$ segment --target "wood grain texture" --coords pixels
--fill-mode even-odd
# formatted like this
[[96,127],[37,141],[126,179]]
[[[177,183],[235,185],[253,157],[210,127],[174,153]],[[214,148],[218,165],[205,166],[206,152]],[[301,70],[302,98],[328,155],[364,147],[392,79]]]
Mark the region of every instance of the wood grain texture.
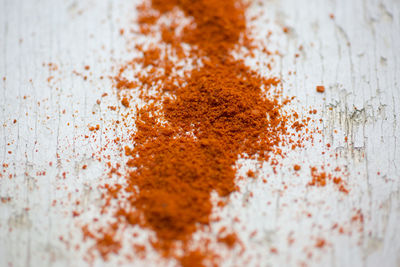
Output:
[[[315,145],[292,153],[283,162],[283,169],[274,176],[269,165],[258,171],[258,177],[268,177],[268,184],[263,184],[260,179],[241,183],[241,193],[232,194],[230,203],[222,212],[223,222],[237,231],[248,249],[241,255],[239,249],[227,253],[223,266],[298,266],[304,263],[308,266],[400,266],[400,158],[398,117],[400,113],[400,2],[396,0],[265,0],[263,6],[253,4],[251,13],[265,8],[265,15],[257,21],[258,31],[282,32],[283,25],[290,28],[289,34],[278,33],[272,38],[270,47],[276,47],[282,55],[271,73],[283,78],[285,95],[295,95],[297,109],[315,108],[323,130]],[[107,105],[118,105],[110,81],[99,77],[109,75],[113,66],[128,56],[124,39],[119,36],[119,28],[129,28],[135,16],[134,1],[112,0],[0,0],[0,160],[2,175],[0,181],[0,266],[85,266],[89,264],[83,260],[88,244],[82,243],[80,230],[72,214],[76,207],[75,200],[80,200],[81,220],[89,221],[96,216],[101,199],[96,185],[106,178],[104,165],[92,158],[107,138],[121,133],[107,133],[89,141],[83,136],[90,133],[87,126],[98,124],[103,129],[120,115],[106,109]],[[345,178],[351,191],[347,196],[334,187],[312,188],[306,186],[310,178],[309,168],[304,167],[296,177],[290,167],[294,163],[309,166],[331,165],[332,169],[339,166],[349,174]],[[123,257],[114,257],[110,262],[95,261],[95,266],[115,266]],[[134,266],[148,266],[158,263],[151,259],[133,261]],[[84,65],[91,65],[88,82],[72,72],[85,73]],[[319,237],[325,239],[328,244],[321,249],[314,247]],[[105,91],[111,96],[99,106],[96,102]],[[315,92],[315,85],[325,85],[327,91],[322,95]],[[352,220],[359,210],[363,215],[363,222]],[[343,226],[345,235],[332,228],[336,224]],[[331,152],[322,154],[329,142]],[[48,66],[49,61],[56,64],[57,70]],[[232,223],[235,216],[241,219],[241,223]],[[75,249],[76,244],[82,245],[80,251]],[[271,253],[271,248],[276,248],[279,253]],[[253,162],[246,162],[244,166],[253,166]],[[249,235],[256,230],[258,235]]]

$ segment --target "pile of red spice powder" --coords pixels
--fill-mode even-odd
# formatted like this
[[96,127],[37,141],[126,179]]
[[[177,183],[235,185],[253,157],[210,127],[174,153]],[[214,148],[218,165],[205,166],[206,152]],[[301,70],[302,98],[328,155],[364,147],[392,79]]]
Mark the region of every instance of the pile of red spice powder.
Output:
[[[105,259],[111,253],[118,253],[122,245],[117,233],[128,227],[136,225],[154,232],[156,237],[150,243],[163,257],[176,259],[181,266],[192,266],[219,265],[215,255],[204,249],[193,246],[192,235],[202,226],[209,226],[213,205],[209,196],[215,191],[222,199],[238,189],[235,183],[237,172],[236,162],[240,158],[248,158],[277,165],[279,158],[284,157],[282,146],[292,150],[301,145],[301,141],[294,141],[308,121],[299,119],[295,112],[284,111],[284,107],[290,100],[282,97],[277,87],[281,82],[276,78],[264,77],[246,65],[243,60],[232,54],[244,48],[251,54],[253,48],[245,14],[247,6],[243,1],[225,0],[153,0],[138,7],[139,14],[138,23],[144,36],[160,36],[159,43],[135,45],[141,56],[119,66],[119,72],[113,79],[123,106],[135,110],[135,130],[128,138],[128,145],[124,147],[127,170],[119,173],[113,168],[112,173],[122,176],[122,183],[105,185],[103,212],[107,212],[107,208],[113,200],[118,202],[117,208],[112,215],[115,222],[105,227],[93,229],[88,224],[84,228],[84,236],[95,240],[95,248]],[[232,248],[238,241],[236,234],[232,233],[216,239]],[[175,15],[179,9],[190,21],[183,25]],[[176,63],[190,60],[190,69]],[[163,23],[163,17],[169,17],[169,23]],[[137,106],[138,98],[143,102],[142,106]]]

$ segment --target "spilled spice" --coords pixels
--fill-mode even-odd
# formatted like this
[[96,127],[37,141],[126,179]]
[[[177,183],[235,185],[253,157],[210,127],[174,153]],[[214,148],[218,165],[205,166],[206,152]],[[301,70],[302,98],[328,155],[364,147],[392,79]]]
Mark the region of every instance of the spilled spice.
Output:
[[238,238],[236,234],[235,233],[231,233],[226,235],[222,237],[220,237],[219,236],[218,241],[225,244],[230,248],[231,248],[238,242]]
[[327,182],[331,181],[338,187],[339,191],[340,191],[347,194],[349,191],[347,188],[345,183],[342,178],[335,176],[334,175],[323,170],[324,168],[323,166],[321,171],[318,171],[318,168],[314,166],[315,167],[310,167],[312,180],[307,185],[314,186],[322,187],[326,186]]
[[325,91],[325,87],[321,85],[317,86],[316,87],[316,91],[319,93],[324,93]]
[[[140,5],[138,22],[142,35],[149,37],[160,36],[161,40],[150,44],[136,44],[135,48],[142,55],[120,66],[117,74],[113,79],[123,106],[131,109],[134,114],[135,129],[124,143],[124,153],[127,158],[126,171],[120,172],[114,166],[109,174],[121,176],[123,182],[104,186],[102,213],[106,213],[113,201],[118,203],[116,210],[112,212],[113,224],[92,230],[87,224],[84,228],[84,236],[95,240],[95,249],[106,259],[110,253],[118,253],[121,246],[121,232],[125,229],[136,225],[154,232],[156,238],[149,239],[152,247],[164,257],[176,259],[181,266],[204,266],[206,262],[218,265],[218,255],[193,241],[192,237],[194,233],[210,225],[213,206],[210,197],[214,191],[221,198],[225,198],[238,189],[235,183],[238,169],[236,163],[238,159],[254,159],[260,163],[267,162],[275,168],[285,155],[282,148],[295,149],[303,144],[299,141],[294,141],[300,134],[308,120],[300,119],[297,114],[283,109],[291,100],[283,97],[278,87],[281,83],[278,78],[262,76],[245,64],[244,60],[232,54],[244,49],[250,53],[254,49],[250,32],[246,24],[246,3],[242,1],[197,0],[193,1],[171,0],[154,0]],[[235,232],[216,239],[232,249],[239,240]],[[178,9],[190,21],[183,25],[176,14]],[[130,94],[139,98],[144,103],[140,108]],[[325,183],[325,178],[319,178],[312,182],[318,185]],[[249,170],[246,175],[252,179],[256,176],[254,170]],[[127,122],[133,115],[128,112],[123,119]],[[170,18],[170,23],[165,23],[164,17]],[[294,170],[299,171],[301,166],[295,165]],[[117,138],[114,143],[123,143]]]
[[319,240],[318,238],[315,244],[315,247],[320,248],[322,248],[326,245],[326,241],[323,239],[319,238]]

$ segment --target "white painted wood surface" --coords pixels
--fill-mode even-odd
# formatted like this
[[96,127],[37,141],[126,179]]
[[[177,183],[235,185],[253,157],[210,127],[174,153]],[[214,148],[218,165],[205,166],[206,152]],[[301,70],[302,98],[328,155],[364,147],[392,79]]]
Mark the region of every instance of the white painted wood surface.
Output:
[[[238,232],[248,250],[240,255],[237,250],[227,252],[223,266],[298,266],[304,263],[308,266],[400,266],[400,129],[397,121],[400,112],[400,1],[394,0],[272,0],[263,2],[268,23],[261,19],[257,21],[259,28],[276,32],[270,46],[277,46],[283,56],[274,69],[274,73],[283,78],[286,95],[296,95],[298,109],[313,107],[318,110],[317,118],[323,120],[322,142],[290,154],[281,170],[264,184],[259,179],[241,184],[242,191],[231,196],[231,202],[222,212],[223,222],[229,225],[235,215],[242,221],[231,225]],[[0,160],[2,175],[0,181],[0,266],[86,266],[83,256],[86,252],[86,243],[77,251],[74,246],[81,243],[80,230],[70,212],[83,209],[82,221],[93,218],[101,200],[95,185],[106,177],[104,166],[91,157],[105,141],[105,134],[90,142],[82,136],[89,133],[87,125],[100,124],[103,128],[119,115],[106,109],[108,104],[117,104],[110,81],[98,77],[110,74],[113,66],[127,55],[125,41],[119,34],[119,28],[129,29],[135,16],[134,1],[112,0],[0,0],[0,7]],[[308,166],[328,164],[333,168],[338,166],[348,171],[346,179],[351,192],[346,196],[331,185],[324,188],[312,188],[305,186],[310,179]],[[155,264],[151,258],[127,263],[120,257],[114,257],[110,262],[94,261],[96,266],[111,266],[121,261],[129,265],[144,266]],[[304,166],[297,177],[290,168],[294,161]],[[328,244],[321,249],[315,248],[316,238],[324,238]],[[364,216],[364,222],[350,220],[358,209]],[[322,95],[315,92],[315,85],[324,84],[327,92]],[[111,95],[100,105],[95,103],[105,91]],[[87,82],[72,72],[91,73]],[[272,173],[266,165],[259,173],[260,178]],[[336,223],[344,227],[345,235],[331,228]],[[41,65],[50,62],[58,65],[57,71]],[[280,33],[282,25],[290,28],[290,34]],[[304,48],[299,57],[294,58],[301,44]],[[326,143],[333,147],[322,155]],[[83,70],[85,65],[91,65],[90,71]],[[82,204],[77,207],[74,200],[80,200]],[[294,243],[289,245],[288,238],[294,238]],[[271,253],[271,248],[276,248],[279,253]],[[297,75],[288,75],[288,71],[295,71]],[[337,151],[338,158],[329,157]],[[283,191],[283,181],[289,186]],[[249,237],[255,229],[258,234]],[[344,143],[344,136],[350,140]]]

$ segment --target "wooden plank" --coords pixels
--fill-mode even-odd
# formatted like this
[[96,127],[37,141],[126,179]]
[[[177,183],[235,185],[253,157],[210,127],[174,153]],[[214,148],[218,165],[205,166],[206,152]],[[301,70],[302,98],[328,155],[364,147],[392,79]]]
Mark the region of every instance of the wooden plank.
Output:
[[[235,216],[242,221],[231,226],[239,232],[247,250],[242,256],[236,251],[228,252],[224,266],[241,265],[248,257],[250,266],[295,266],[305,263],[310,266],[400,266],[400,172],[399,168],[400,150],[398,146],[400,131],[397,121],[400,110],[399,76],[400,72],[400,2],[395,0],[324,0],[290,0],[264,1],[263,7],[253,5],[251,12],[264,8],[266,14],[256,22],[262,36],[262,30],[275,32],[268,47],[279,49],[283,56],[271,72],[283,78],[285,94],[297,96],[296,107],[301,111],[312,107],[318,110],[317,116],[322,119],[321,142],[290,155],[283,163],[286,167],[264,184],[259,179],[241,184],[241,193],[232,194],[230,203],[222,212],[223,223],[230,224]],[[88,244],[82,243],[80,230],[71,214],[76,208],[74,200],[81,200],[82,220],[89,220],[94,217],[101,201],[96,185],[106,178],[105,167],[91,157],[109,136],[103,135],[90,142],[83,136],[90,134],[87,126],[98,124],[105,127],[120,115],[106,110],[107,104],[118,105],[110,82],[98,77],[111,74],[110,68],[128,56],[124,39],[119,36],[119,28],[128,28],[135,15],[134,1],[110,0],[65,1],[61,0],[0,0],[0,77],[7,77],[1,82],[0,113],[0,165],[5,163],[0,184],[0,266],[82,266],[88,264],[83,260]],[[289,168],[295,161],[307,167],[330,163],[332,168],[339,166],[348,172],[349,195],[341,194],[335,187],[311,188],[306,186],[310,178],[309,168],[303,168],[297,178]],[[85,73],[84,65],[91,65],[89,82],[72,72]],[[106,264],[97,259],[96,266],[111,266],[123,259],[116,257]],[[323,238],[329,243],[322,249],[314,248],[317,238]],[[265,166],[260,173],[260,177],[272,176],[271,167]],[[134,261],[138,267],[155,263],[152,259]],[[105,91],[110,95],[100,106],[96,102]],[[359,209],[363,215],[363,223],[352,220]],[[324,95],[315,93],[315,85],[326,86]],[[336,224],[342,226],[346,234],[331,229]],[[329,142],[331,152],[321,155]],[[282,26],[290,29],[288,34],[282,33]],[[74,244],[81,244],[81,250],[75,251]],[[293,245],[288,243],[289,238],[295,239]],[[270,253],[271,248],[276,248],[278,253]],[[329,157],[337,151],[338,158]],[[255,229],[258,235],[249,237]],[[51,61],[57,68],[47,66]],[[283,181],[289,187],[284,191]]]

